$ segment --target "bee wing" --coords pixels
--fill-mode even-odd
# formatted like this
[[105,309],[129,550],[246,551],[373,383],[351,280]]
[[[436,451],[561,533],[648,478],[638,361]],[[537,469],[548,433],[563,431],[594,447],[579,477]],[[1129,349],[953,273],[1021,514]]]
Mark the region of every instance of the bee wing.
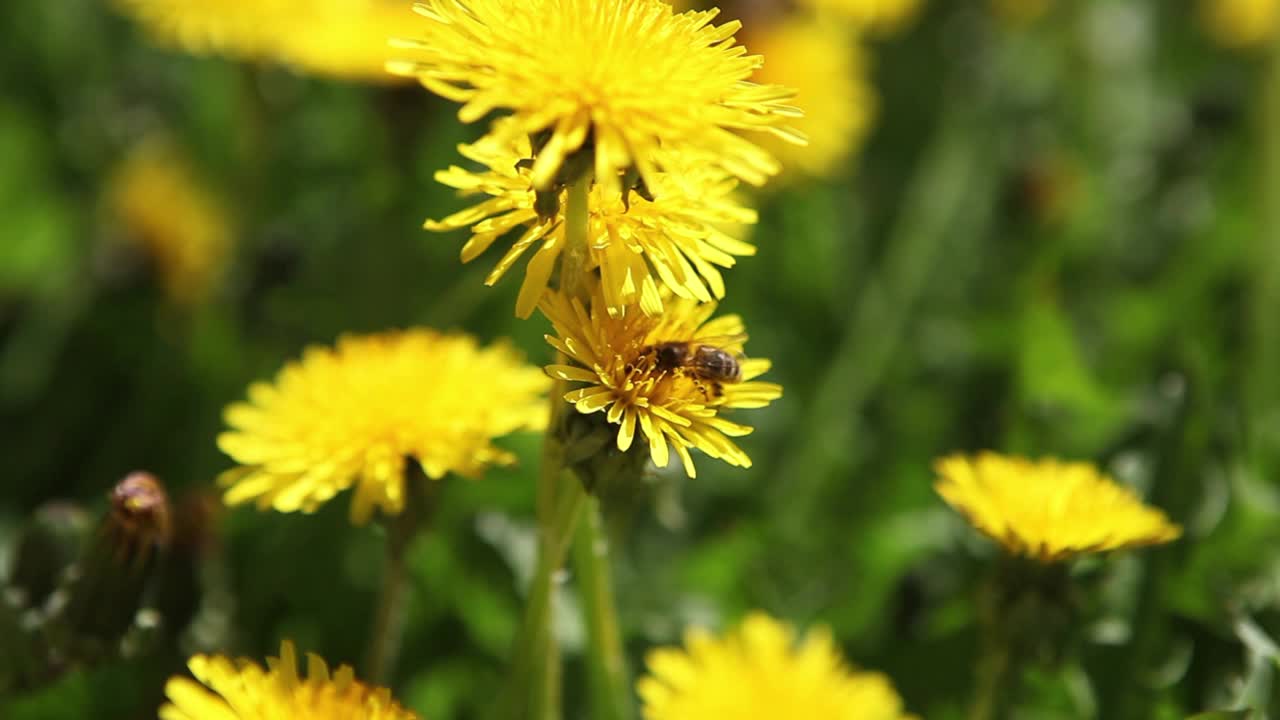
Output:
[[697,345],[711,346],[725,351],[740,358],[745,358],[744,344],[749,337],[746,333],[700,336],[696,337],[694,341]]

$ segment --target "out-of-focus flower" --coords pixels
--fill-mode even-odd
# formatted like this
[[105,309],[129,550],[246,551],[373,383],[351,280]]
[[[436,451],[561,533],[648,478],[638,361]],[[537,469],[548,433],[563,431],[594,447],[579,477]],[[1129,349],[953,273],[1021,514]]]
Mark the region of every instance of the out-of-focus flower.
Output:
[[1238,48],[1260,45],[1272,39],[1280,21],[1280,0],[1200,0],[1201,16],[1208,32],[1216,41],[1225,46]]
[[[644,192],[611,190],[597,183],[588,196],[589,256],[585,271],[600,270],[603,298],[614,315],[633,303],[649,314],[659,314],[663,307],[660,283],[678,297],[707,302],[724,296],[724,284],[718,268],[733,266],[736,256],[753,255],[756,248],[727,234],[722,227],[755,222],[756,213],[736,203],[733,192],[738,182],[713,166],[691,165],[674,172],[656,172]],[[551,212],[541,213],[526,159],[530,151],[528,139],[517,139],[512,147],[502,147],[492,137],[459,149],[465,156],[485,166],[485,171],[473,172],[455,166],[437,174],[437,181],[470,194],[488,195],[481,203],[439,221],[427,221],[427,229],[445,231],[471,226],[472,236],[461,251],[462,262],[469,262],[488,249],[500,237],[519,228],[522,233],[486,279],[486,284],[495,284],[529,249],[540,243],[529,262],[517,304],[516,315],[527,318],[542,297],[565,244],[564,191],[552,191]]]
[[549,384],[538,368],[524,364],[519,354],[504,342],[482,349],[470,336],[416,329],[372,335],[342,337],[334,348],[314,347],[280,371],[273,383],[256,383],[249,388],[249,402],[229,405],[224,416],[231,429],[218,437],[218,446],[241,466],[222,475],[228,505],[254,500],[261,509],[310,512],[342,490],[356,485],[350,512],[354,523],[366,522],[375,507],[392,514],[403,510],[407,464],[415,461],[429,478],[438,479],[450,472],[476,478],[490,465],[512,463],[514,456],[492,444],[494,438],[517,431],[542,429],[546,421],[545,392]]
[[308,654],[306,676],[300,676],[293,643],[284,641],[279,658],[269,658],[267,669],[249,659],[232,660],[224,656],[195,655],[189,660],[188,667],[198,682],[185,677],[172,677],[164,687],[169,702],[158,711],[162,720],[414,720],[417,715],[401,707],[387,689],[367,685],[355,679],[352,668],[344,664],[331,673],[325,661],[317,655]]
[[418,78],[427,89],[463,105],[458,116],[464,122],[473,122],[500,108],[512,111],[509,120],[493,127],[501,146],[523,136],[534,138],[536,156],[530,176],[539,191],[571,182],[593,165],[595,181],[617,191],[624,171],[634,168],[651,186],[659,183],[658,174],[672,160],[713,165],[756,185],[780,170],[776,160],[740,134],[744,130],[767,131],[799,143],[804,139],[783,124],[800,112],[787,104],[794,93],[782,87],[759,85],[749,80],[763,58],[749,55],[732,39],[740,23],[711,24],[716,11],[676,13],[663,0],[424,0],[416,9],[427,19],[417,27],[421,37],[399,43],[416,51],[414,62],[389,62],[390,71]]
[[977,529],[1003,546],[1008,552],[1049,564],[1083,554],[1171,542],[1181,535],[1181,528],[1169,520],[1164,513],[1144,504],[1130,489],[1120,486],[1089,463],[1044,459],[1036,461],[986,452],[973,457],[954,455],[938,460],[936,491]]
[[730,438],[748,435],[753,429],[719,417],[722,410],[763,407],[783,394],[780,384],[753,381],[768,370],[771,362],[761,358],[741,359],[745,337],[743,322],[736,314],[709,320],[716,306],[682,299],[669,300],[662,316],[650,316],[633,310],[616,316],[606,312],[602,296],[595,290],[589,308],[559,292],[547,294],[540,308],[553,324],[557,335],[546,339],[572,363],[547,366],[551,377],[586,385],[563,396],[583,415],[603,411],[609,423],[617,425],[617,448],[627,452],[638,432],[648,441],[652,462],[662,468],[668,464],[670,448],[674,448],[689,478],[696,474],[689,448],[695,448],[735,466],[750,467],[751,459]]
[[648,674],[637,683],[645,720],[705,720],[709,718],[732,718],[736,720],[775,720],[779,718],[820,718],[832,720],[907,720],[902,703],[888,677],[880,673],[851,670],[844,661],[828,629],[815,627],[798,638],[793,629],[761,613],[753,613],[736,629],[719,639],[698,628],[687,632],[683,648],[662,648],[652,651],[647,658]]
[[189,304],[205,298],[220,279],[233,246],[233,234],[226,212],[219,202],[197,179],[187,162],[172,145],[162,140],[152,139],[140,145],[115,173],[107,192],[109,210],[121,227],[123,239],[136,245],[149,258],[165,294],[176,303]]
[[865,75],[864,56],[855,35],[835,24],[804,18],[795,18],[766,28],[748,37],[751,48],[763,54],[768,62],[755,75],[756,81],[797,88],[797,103],[805,108],[805,115],[795,125],[809,137],[809,145],[802,146],[766,139],[764,147],[781,160],[784,168],[796,168],[812,175],[826,175],[836,171],[859,146],[867,133],[875,113],[876,99]]
[[914,18],[921,4],[921,0],[801,0],[801,4],[806,5],[823,15],[830,15],[840,17],[849,22],[857,29],[878,32],[891,32],[899,30]]
[[388,46],[389,38],[414,25],[413,0],[313,0],[304,6],[282,0],[114,0],[121,10],[142,24],[157,42],[198,54],[221,54],[245,59],[281,62],[304,72],[333,77],[369,81],[394,82],[400,79],[386,72],[385,62],[396,55]]

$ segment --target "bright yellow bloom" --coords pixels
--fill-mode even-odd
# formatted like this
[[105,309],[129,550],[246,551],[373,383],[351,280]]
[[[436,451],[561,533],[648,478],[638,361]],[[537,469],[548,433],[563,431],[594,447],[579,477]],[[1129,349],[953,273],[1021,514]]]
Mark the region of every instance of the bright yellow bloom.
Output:
[[150,260],[165,293],[174,303],[189,304],[205,298],[220,278],[233,245],[234,237],[224,208],[200,182],[179,152],[165,141],[154,139],[142,143],[125,161],[110,183],[107,201],[113,216],[119,222],[123,239],[137,245]]
[[498,143],[505,145],[520,135],[540,138],[531,176],[538,190],[552,189],[566,160],[580,151],[590,152],[597,182],[617,189],[621,172],[632,167],[654,185],[657,174],[672,157],[715,165],[755,185],[779,171],[778,162],[736,131],[761,129],[801,143],[804,139],[780,124],[800,113],[786,104],[794,93],[781,87],[756,85],[748,79],[763,61],[733,42],[740,23],[712,24],[716,11],[676,13],[663,0],[425,0],[416,7],[427,20],[419,25],[420,38],[400,43],[417,51],[417,61],[388,63],[390,71],[416,77],[431,91],[463,104],[458,118],[471,123],[500,108],[511,110],[510,121],[495,125]]
[[407,463],[414,460],[428,477],[438,479],[450,472],[476,478],[489,465],[511,463],[515,457],[492,444],[492,439],[515,431],[543,429],[546,421],[545,391],[550,383],[536,367],[524,364],[520,355],[504,342],[482,349],[472,337],[420,329],[340,338],[335,348],[311,347],[300,360],[286,365],[272,383],[256,383],[249,388],[249,402],[229,405],[224,417],[231,430],[218,436],[218,446],[241,466],[224,474],[219,482],[228,487],[224,500],[232,505],[254,500],[261,509],[310,512],[339,492],[356,485],[350,516],[357,523],[366,522],[375,506],[393,515],[403,509]]
[[1036,461],[984,452],[974,457],[955,455],[940,459],[935,465],[939,478],[934,487],[944,500],[968,519],[974,527],[1002,545],[1010,553],[1049,563],[1089,553],[1166,543],[1181,536],[1181,528],[1156,509],[1144,505],[1131,490],[1114,482],[1091,464],[1044,459]]
[[356,720],[417,720],[417,715],[401,707],[385,688],[372,687],[355,680],[352,668],[344,665],[332,673],[323,659],[313,654],[307,655],[307,677],[300,677],[293,643],[286,641],[282,645],[280,658],[269,658],[267,669],[248,659],[232,660],[224,656],[196,655],[189,660],[188,667],[199,683],[185,677],[170,678],[165,689],[169,702],[158,711],[160,720]]
[[700,629],[688,630],[683,648],[663,648],[652,651],[647,658],[649,674],[637,683],[645,720],[707,720],[714,717],[738,720],[778,720],[784,718],[835,720],[907,720],[902,704],[889,679],[881,673],[850,670],[827,628],[812,628],[797,640],[794,630],[762,613],[753,613],[734,631],[719,639]]
[[824,15],[829,14],[841,17],[858,29],[882,32],[893,32],[901,28],[914,18],[921,4],[921,0],[800,0],[804,4]]
[[763,146],[776,155],[787,168],[796,167],[811,175],[827,175],[837,170],[861,144],[868,131],[875,112],[875,96],[866,78],[863,54],[853,35],[834,24],[808,19],[790,19],[750,36],[751,45],[769,60],[754,78],[761,83],[773,83],[797,88],[797,102],[805,108],[805,117],[797,121],[797,127],[809,137],[809,145],[801,146],[768,140]]
[[741,319],[734,314],[708,321],[716,307],[681,299],[669,300],[662,316],[650,316],[632,309],[619,316],[609,315],[597,290],[589,309],[560,293],[548,293],[539,307],[553,324],[557,335],[546,340],[574,364],[549,365],[546,372],[555,378],[586,385],[563,396],[583,415],[604,411],[609,423],[618,425],[617,447],[624,452],[631,447],[638,428],[648,443],[653,464],[664,468],[669,462],[669,448],[674,448],[689,478],[697,475],[688,448],[695,448],[735,466],[750,467],[750,457],[730,439],[751,433],[751,427],[734,423],[719,416],[721,410],[762,407],[783,394],[778,384],[753,381],[771,367],[767,358],[739,359],[740,379],[720,381],[687,365],[672,368],[658,353],[661,344],[677,343],[690,348],[689,357],[694,358],[699,347],[723,351],[729,357],[741,356],[746,335]]
[[1261,45],[1273,37],[1280,19],[1280,0],[1201,0],[1200,5],[1201,16],[1208,31],[1218,42],[1227,47],[1245,47]]
[[[732,267],[736,256],[753,255],[755,248],[724,233],[721,226],[756,222],[755,212],[736,204],[732,194],[737,182],[715,167],[687,166],[677,173],[657,173],[648,189],[652,202],[634,191],[624,194],[595,184],[589,192],[589,253],[586,271],[599,269],[606,302],[615,315],[627,304],[638,304],[645,313],[658,314],[663,308],[659,282],[679,297],[706,302],[724,296],[724,284],[718,267]],[[529,169],[518,164],[530,151],[528,139],[518,139],[514,147],[504,148],[490,138],[459,148],[464,155],[487,168],[478,173],[455,166],[436,174],[437,181],[471,194],[487,194],[485,201],[439,221],[427,221],[426,228],[442,232],[471,226],[472,236],[460,252],[463,263],[475,259],[500,237],[519,228],[522,232],[485,281],[492,286],[535,244],[541,244],[531,257],[517,303],[516,315],[527,318],[542,296],[565,245],[564,191],[560,191],[555,212],[540,218]]]
[[385,62],[395,54],[388,46],[389,38],[413,26],[412,0],[312,0],[304,5],[283,0],[114,0],[121,10],[142,24],[156,41],[198,54],[216,53],[248,59],[281,62],[304,72],[332,77],[392,83],[400,79],[386,72]]

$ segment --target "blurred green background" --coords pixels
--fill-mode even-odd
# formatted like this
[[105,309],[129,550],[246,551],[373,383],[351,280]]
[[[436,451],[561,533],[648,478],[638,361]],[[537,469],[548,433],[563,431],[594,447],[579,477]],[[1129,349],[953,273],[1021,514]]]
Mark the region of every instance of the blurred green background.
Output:
[[[1187,526],[1181,542],[1076,568],[1088,598],[1069,652],[1055,664],[1031,670],[1021,718],[1177,718],[1208,709],[1279,706],[1280,568],[1280,83],[1280,50],[1219,48],[1203,30],[1194,3],[1156,0],[1071,0],[1032,20],[1013,21],[978,2],[933,1],[899,32],[866,37],[863,51],[879,108],[865,144],[832,179],[786,179],[754,198],[762,218],[750,235],[760,251],[730,272],[723,309],[746,317],[752,355],[771,358],[784,399],[738,418],[757,428],[742,444],[756,464],[745,472],[702,458],[697,480],[657,471],[636,510],[615,528],[617,592],[634,669],[648,647],[676,641],[687,623],[727,625],[755,607],[802,624],[829,623],[852,663],[889,672],[911,711],[928,718],[964,717],[977,657],[974,597],[995,552],[933,495],[931,461],[947,451],[983,449],[1094,460]],[[460,235],[428,235],[419,226],[465,205],[432,179],[481,128],[460,126],[451,105],[416,87],[356,85],[153,47],[138,29],[97,0],[0,2],[0,455],[0,558],[41,503],[66,498],[101,512],[109,488],[129,471],[145,468],[163,479],[174,497],[213,492],[213,478],[230,463],[215,447],[222,408],[310,345],[342,335],[420,324],[514,339],[535,362],[549,357],[545,320],[512,318],[517,281],[483,287],[492,259],[459,265]],[[210,545],[199,557],[203,604],[192,625],[151,653],[72,671],[43,686],[0,693],[0,718],[154,718],[164,680],[196,649],[263,658],[288,637],[336,662],[359,662],[381,569],[382,530],[350,527],[343,497],[309,517],[230,509],[198,528]],[[411,550],[415,592],[394,690],[403,702],[433,719],[477,717],[501,683],[532,559],[532,502],[539,438],[507,438],[522,462],[478,481],[446,480],[430,530]],[[108,201],[115,171],[141,139],[164,134],[226,208],[235,243],[226,272],[204,298],[182,304],[165,295],[153,258],[124,242]],[[571,717],[584,701],[580,622],[570,606],[563,613]]]

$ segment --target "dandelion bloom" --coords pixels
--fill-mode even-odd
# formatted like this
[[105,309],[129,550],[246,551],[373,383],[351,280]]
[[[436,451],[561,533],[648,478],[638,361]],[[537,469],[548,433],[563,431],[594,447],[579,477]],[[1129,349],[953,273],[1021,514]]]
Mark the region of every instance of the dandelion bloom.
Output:
[[855,28],[881,32],[891,32],[899,29],[913,19],[920,7],[922,0],[801,0],[801,4],[806,5],[821,13],[840,17],[852,24]]
[[150,260],[166,296],[177,304],[190,304],[205,298],[215,286],[223,271],[233,245],[234,236],[224,207],[199,180],[180,152],[166,141],[154,138],[144,142],[126,158],[109,185],[107,203],[122,232],[122,239],[140,248]]
[[502,342],[482,349],[471,336],[414,329],[373,335],[342,337],[334,348],[314,347],[280,371],[273,383],[256,383],[249,388],[249,402],[230,405],[224,415],[231,430],[218,436],[218,446],[241,466],[223,474],[219,482],[228,487],[224,499],[230,505],[254,500],[261,509],[310,512],[342,490],[356,485],[350,514],[356,523],[366,522],[375,506],[393,515],[403,509],[407,463],[415,461],[429,478],[438,479],[450,472],[475,478],[489,465],[511,463],[514,456],[492,444],[494,438],[516,431],[542,429],[546,421],[545,391],[550,383],[536,367],[525,364],[517,352]]
[[750,467],[750,457],[729,438],[748,435],[753,429],[718,416],[722,410],[763,407],[783,393],[778,384],[753,381],[769,369],[770,361],[760,358],[733,360],[740,374],[731,381],[719,381],[688,364],[676,365],[663,359],[663,348],[686,352],[686,358],[695,358],[699,348],[707,348],[711,358],[732,358],[743,353],[744,326],[736,314],[709,320],[715,308],[713,304],[700,305],[684,299],[671,300],[661,317],[632,311],[616,316],[608,314],[597,291],[590,307],[561,293],[548,293],[540,307],[553,324],[557,335],[546,339],[574,364],[555,364],[546,369],[553,378],[586,385],[563,396],[582,414],[605,412],[608,423],[618,425],[617,447],[624,452],[631,447],[638,429],[648,443],[652,460],[659,468],[668,465],[670,448],[678,455],[689,478],[696,475],[689,448],[695,448],[735,466]]
[[[713,166],[694,165],[675,173],[658,172],[644,194],[611,190],[597,183],[588,195],[588,271],[599,269],[606,303],[613,314],[634,303],[648,314],[661,313],[663,306],[659,283],[678,297],[706,302],[724,296],[724,283],[718,268],[732,267],[736,256],[754,255],[755,248],[726,233],[723,227],[756,222],[756,212],[740,205],[732,196],[737,181]],[[438,181],[467,193],[486,195],[483,201],[440,221],[427,221],[426,229],[441,231],[470,227],[472,235],[460,253],[463,263],[475,259],[501,237],[518,229],[521,233],[488,277],[485,284],[494,285],[531,247],[541,244],[530,259],[517,304],[517,316],[528,317],[541,298],[565,245],[564,191],[556,191],[550,213],[540,213],[528,163],[520,162],[530,154],[529,140],[519,137],[512,145],[501,146],[491,137],[460,147],[462,154],[486,168],[478,173],[455,166],[436,175]]]
[[1280,19],[1280,0],[1200,0],[1201,17],[1210,35],[1219,43],[1228,47],[1246,47],[1262,45],[1273,37]]
[[121,10],[141,24],[157,42],[197,54],[221,54],[239,58],[281,62],[308,73],[348,79],[389,82],[399,79],[386,72],[385,65],[391,54],[387,40],[413,21],[412,0],[312,0],[300,10],[298,4],[281,0],[114,0]]
[[415,62],[390,62],[388,70],[417,78],[428,90],[462,104],[458,118],[471,123],[498,109],[510,110],[509,121],[493,128],[503,143],[518,135],[540,138],[531,177],[538,190],[552,189],[566,160],[580,151],[589,151],[596,181],[617,188],[621,172],[633,167],[649,182],[673,154],[696,157],[756,185],[779,170],[778,162],[738,132],[759,129],[801,143],[804,139],[782,124],[800,112],[786,103],[794,93],[784,88],[754,84],[748,78],[764,62],[733,41],[740,22],[712,25],[716,11],[675,13],[663,0],[424,0],[415,7],[427,22],[418,24],[419,38],[397,43],[415,51]]
[[768,63],[756,72],[755,79],[762,83],[775,83],[797,88],[797,100],[805,109],[805,116],[797,121],[797,127],[807,135],[809,142],[803,146],[767,140],[763,146],[776,155],[788,169],[794,167],[814,176],[829,175],[842,166],[848,156],[860,146],[870,127],[875,111],[876,99],[866,77],[863,53],[854,36],[837,25],[809,19],[793,19],[771,25],[749,36],[752,46],[768,58]]
[[184,677],[172,677],[164,687],[169,702],[158,711],[160,720],[291,720],[296,717],[311,720],[416,720],[417,715],[401,707],[391,696],[389,690],[366,685],[355,679],[352,668],[344,665],[331,673],[324,660],[313,654],[307,655],[307,677],[299,676],[294,646],[286,640],[282,645],[280,658],[269,658],[267,669],[248,659],[232,660],[223,656],[195,655],[187,665],[198,682]]
[[973,457],[954,455],[940,459],[935,465],[939,478],[934,487],[946,502],[966,517],[974,527],[1002,545],[1010,553],[1049,563],[1088,553],[1166,543],[1178,538],[1182,530],[1160,511],[1145,505],[1131,490],[1114,482],[1091,464],[1050,459],[1031,460],[985,452]]
[[648,673],[636,686],[643,705],[643,720],[706,720],[710,718],[732,718],[736,720],[775,720],[779,718],[821,718],[825,720],[907,720],[902,701],[885,674],[849,669],[826,628],[811,629],[798,639],[791,628],[761,613],[753,613],[735,630],[718,639],[698,628],[686,633],[684,648],[662,648],[651,652],[647,657]]

